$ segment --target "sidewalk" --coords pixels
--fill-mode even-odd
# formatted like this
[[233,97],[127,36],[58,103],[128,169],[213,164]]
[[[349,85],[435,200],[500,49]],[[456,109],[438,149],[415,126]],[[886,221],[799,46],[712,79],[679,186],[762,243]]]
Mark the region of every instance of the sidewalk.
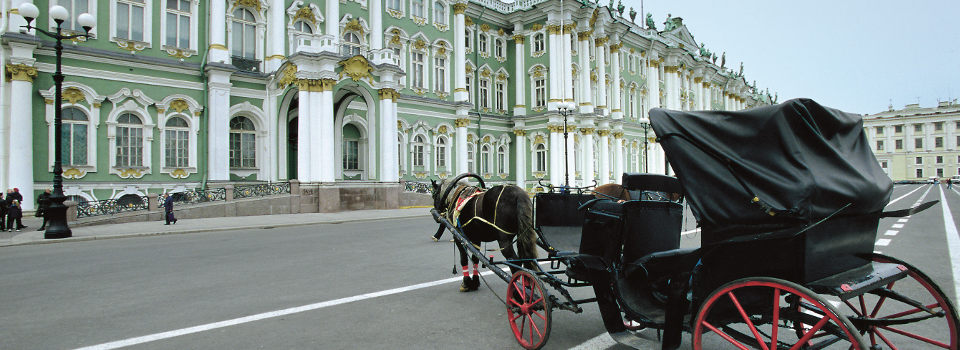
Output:
[[430,217],[429,208],[410,208],[406,209],[362,210],[328,213],[284,214],[255,216],[223,217],[192,219],[181,219],[175,224],[165,225],[163,221],[156,221],[90,226],[71,228],[72,238],[45,240],[43,231],[35,231],[40,225],[39,219],[35,222],[24,220],[23,224],[28,226],[22,232],[0,236],[0,246],[53,243],[144,236],[247,229],[284,227],[321,224],[417,217]]

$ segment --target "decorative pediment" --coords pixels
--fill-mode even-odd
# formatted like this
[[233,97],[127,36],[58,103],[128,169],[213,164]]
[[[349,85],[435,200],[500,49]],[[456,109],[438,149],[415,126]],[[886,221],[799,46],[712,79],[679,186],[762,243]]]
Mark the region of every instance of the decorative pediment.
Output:
[[289,25],[301,20],[313,24],[314,26],[325,21],[325,19],[322,14],[319,7],[315,4],[304,4],[304,1],[294,1],[286,11],[288,19],[290,17]]
[[138,89],[130,90],[132,89],[126,88],[122,88],[116,93],[107,97],[110,101],[116,104],[124,100],[129,98],[134,100],[142,106],[147,106],[152,105],[156,103],[156,101],[147,96],[144,92]]
[[161,101],[156,104],[157,110],[162,113],[169,111],[191,115],[198,115],[202,112],[203,108],[201,105],[192,98],[186,95],[180,94],[175,94],[166,97]]
[[348,76],[355,81],[358,81],[365,78],[372,83],[372,77],[370,73],[372,72],[373,68],[365,57],[361,55],[358,55],[342,61],[338,63],[341,67],[340,77],[341,79],[344,75]]

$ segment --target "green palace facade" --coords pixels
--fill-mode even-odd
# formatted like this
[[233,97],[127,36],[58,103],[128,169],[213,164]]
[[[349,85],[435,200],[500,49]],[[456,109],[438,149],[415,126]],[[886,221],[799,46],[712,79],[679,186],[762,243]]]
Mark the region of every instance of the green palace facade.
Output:
[[[649,14],[643,25],[636,24],[636,12],[612,4],[550,0],[497,1],[395,0],[34,0],[42,13],[34,24],[45,29],[56,29],[46,9],[57,4],[67,8],[73,17],[63,27],[77,32],[76,15],[87,11],[98,19],[91,39],[66,42],[63,57],[63,160],[65,194],[79,202],[182,191],[221,182],[280,182],[294,179],[322,200],[336,197],[340,188],[368,189],[382,196],[397,198],[403,181],[426,181],[470,171],[483,175],[488,184],[513,183],[533,191],[539,180],[562,185],[568,172],[571,184],[614,183],[622,172],[670,172],[644,116],[650,108],[736,110],[775,102],[744,78],[742,63],[737,72],[695,40],[678,16],[656,25]],[[39,191],[52,185],[55,56],[52,42],[20,28],[26,23],[15,10],[23,0],[3,0],[2,64],[5,73],[0,111],[0,188],[20,188],[29,211]],[[565,119],[558,108],[571,102],[574,109]]]

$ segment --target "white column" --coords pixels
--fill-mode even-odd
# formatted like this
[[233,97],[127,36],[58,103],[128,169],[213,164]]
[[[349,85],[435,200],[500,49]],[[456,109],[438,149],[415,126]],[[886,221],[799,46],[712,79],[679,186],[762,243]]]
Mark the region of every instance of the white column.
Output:
[[384,48],[383,41],[383,23],[382,19],[383,13],[383,0],[369,0],[369,8],[370,28],[371,32],[370,35],[370,49],[374,51],[380,50]]
[[607,40],[606,36],[595,39],[596,45],[596,54],[597,80],[597,89],[599,89],[599,96],[598,94],[599,101],[596,101],[597,108],[602,108],[604,111],[604,115],[609,115],[610,111],[610,107],[606,105],[607,95],[605,74],[606,76],[606,65],[605,61],[606,53],[606,48],[605,44]]
[[268,36],[265,59],[265,71],[269,73],[278,69],[284,58],[285,49],[284,45],[285,17],[285,0],[271,0],[268,10],[267,35]]
[[598,134],[600,137],[600,152],[599,156],[600,158],[598,176],[599,174],[599,184],[604,184],[609,183],[610,170],[609,157],[609,138],[610,130],[605,128],[606,127],[605,122],[601,122],[600,126],[602,129],[598,130]]
[[584,163],[583,170],[583,177],[584,185],[592,185],[594,178],[594,166],[593,159],[596,157],[594,148],[593,135],[595,130],[592,124],[582,129],[583,139],[582,138],[583,159]]
[[527,172],[526,157],[526,141],[527,143],[526,135],[526,131],[522,129],[523,125],[519,124],[513,129],[515,136],[514,148],[515,152],[515,161],[516,167],[514,170],[516,181],[516,185],[521,188],[526,189],[526,176]]
[[336,153],[331,149],[324,149],[324,124],[325,120],[324,115],[328,113],[324,104],[324,92],[323,81],[318,79],[310,79],[308,90],[309,97],[308,101],[310,114],[306,116],[311,119],[309,125],[309,129],[310,139],[308,140],[311,151],[307,163],[310,168],[310,177],[307,181],[314,182],[318,182],[322,181],[323,168],[332,166],[332,160],[328,165],[325,153]]
[[613,132],[614,140],[614,145],[613,149],[614,155],[614,159],[613,182],[620,183],[622,180],[622,175],[624,171],[624,158],[623,149],[624,151],[623,142],[623,134],[622,130],[617,130]]
[[311,152],[312,148],[311,141],[315,138],[311,136],[311,124],[312,120],[311,115],[311,99],[314,95],[309,91],[310,87],[308,81],[304,79],[299,81],[298,100],[298,123],[297,128],[298,132],[297,139],[297,179],[302,182],[313,182],[311,163],[312,159]]
[[[623,114],[621,104],[620,70],[619,59],[619,50],[623,43],[615,43],[610,46],[611,83],[611,96],[612,106],[610,106],[613,119],[623,119]],[[613,35],[614,41],[619,41],[618,35]]]
[[464,3],[457,3],[453,5],[454,15],[454,51],[454,101],[467,101],[468,97],[466,89],[465,42],[465,11],[468,6]]
[[[659,72],[659,63],[655,58],[651,57],[648,65],[647,84],[649,102],[648,104],[649,108],[660,108]],[[646,116],[649,109],[643,113]]]
[[562,157],[563,151],[563,147],[562,136],[559,132],[563,129],[562,125],[548,125],[548,129],[550,132],[550,149],[549,153],[550,159],[550,163],[549,167],[550,171],[549,178],[551,184],[558,186],[563,184],[563,167],[562,163],[564,158]]
[[326,6],[324,14],[325,18],[325,28],[324,37],[327,37],[331,41],[327,44],[333,46],[324,48],[325,51],[339,52],[340,31],[339,24],[340,20],[339,1],[325,1]]
[[[230,81],[230,71],[223,70],[207,69],[209,90],[208,95],[209,120],[208,141],[208,160],[209,172],[208,179],[216,181],[229,181],[229,130],[230,90],[232,85]],[[266,163],[259,166],[268,166]]]
[[[320,170],[316,173],[318,182],[331,182],[335,181],[336,165],[335,131],[334,118],[333,87],[336,82],[332,79],[321,79],[321,88],[322,92],[318,92],[319,96],[319,103],[311,106],[312,113],[318,117],[316,121],[318,125],[313,129],[314,135],[319,139],[318,156],[314,159]],[[335,3],[339,1],[328,1]]]
[[573,98],[573,86],[574,82],[572,72],[572,61],[571,34],[576,24],[567,21],[562,28],[562,33],[560,37],[562,49],[560,56],[561,60],[560,70],[561,68],[563,87],[563,100],[566,102],[575,102]]
[[548,73],[549,75],[548,110],[557,110],[557,103],[563,100],[562,82],[563,76],[562,57],[562,50],[563,46],[560,40],[560,26],[557,24],[551,24],[547,26],[549,44],[548,49],[549,62]]
[[711,86],[709,82],[704,81],[702,84],[703,88],[704,98],[704,109],[707,110],[712,110],[712,90]]
[[399,180],[398,157],[398,148],[396,131],[397,127],[397,118],[395,104],[397,93],[394,89],[386,88],[379,90],[380,106],[380,124],[379,129],[380,143],[379,141],[380,150],[381,172],[379,178],[381,182],[395,182]]
[[210,50],[208,54],[208,62],[230,63],[230,56],[226,44],[226,0],[210,0],[208,29],[209,35],[209,44]]
[[578,32],[579,54],[579,64],[581,72],[579,76],[580,84],[579,84],[581,92],[579,106],[580,113],[587,114],[592,114],[594,111],[590,75],[591,71],[589,58],[590,32]]
[[[515,86],[515,105],[513,110],[515,116],[521,116],[526,114],[526,93],[525,84],[527,77],[525,66],[525,51],[524,47],[525,40],[525,36],[521,34],[515,34],[514,37],[516,54],[515,57],[515,67],[517,74],[512,78]],[[522,24],[517,24],[515,28],[515,33],[522,29]]]
[[458,175],[472,170],[468,168],[467,149],[467,126],[469,125],[469,121],[466,117],[466,110],[462,110],[463,115],[460,110],[458,110],[458,118],[455,122],[456,130],[456,141],[457,163],[456,170]]
[[[34,177],[34,156],[36,152],[33,147],[33,111],[32,107],[33,95],[33,80],[37,75],[37,69],[27,64],[9,64],[5,67],[7,73],[11,75],[10,92],[10,105],[9,126],[10,134],[9,143],[9,162],[2,165],[8,169],[7,173],[9,177],[7,183],[10,189],[18,188],[23,197],[22,210],[35,210]],[[53,147],[54,140],[48,140],[49,144],[47,147]]]

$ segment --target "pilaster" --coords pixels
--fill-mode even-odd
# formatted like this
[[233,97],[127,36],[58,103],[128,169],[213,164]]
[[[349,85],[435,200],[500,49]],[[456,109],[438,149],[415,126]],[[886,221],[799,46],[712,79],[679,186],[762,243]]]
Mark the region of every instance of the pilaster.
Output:
[[601,121],[597,133],[600,138],[599,142],[600,146],[599,159],[598,184],[605,184],[610,183],[609,178],[610,174],[609,153],[610,152],[609,145],[609,139],[610,131],[608,122],[604,121]]
[[580,54],[578,56],[581,69],[579,77],[579,85],[581,90],[579,106],[579,110],[581,114],[592,114],[594,111],[590,74],[591,71],[590,66],[589,54],[591,30],[577,33],[578,37],[579,50]]
[[607,100],[606,79],[606,52],[607,50],[606,43],[609,38],[602,36],[595,39],[596,51],[596,56],[597,76],[598,80],[596,89],[597,88],[599,92],[598,97],[599,101],[596,102],[596,108],[601,109],[604,116],[609,115],[611,109],[606,104]]
[[[517,74],[514,79],[515,93],[515,105],[513,110],[515,116],[521,116],[526,114],[526,93],[525,84],[527,77],[525,69],[525,51],[524,47],[525,43],[525,36],[522,34],[515,34],[513,38],[515,42],[515,65]],[[522,30],[522,24],[516,24],[514,32],[516,33]]]
[[455,120],[456,136],[456,165],[457,173],[460,174],[472,171],[468,169],[467,152],[467,127],[469,126],[470,122],[467,116],[467,110],[463,109],[458,110],[458,119]]
[[230,99],[232,83],[230,81],[231,70],[218,67],[207,66],[208,84],[208,99],[209,119],[208,142],[208,180],[225,181],[229,180],[229,139]]
[[514,127],[513,132],[515,136],[514,143],[514,147],[515,153],[514,157],[515,161],[515,172],[516,184],[518,187],[526,189],[526,176],[527,172],[526,157],[527,154],[526,147],[527,138],[526,137],[527,132],[523,128],[525,124],[521,121],[516,121]]
[[[34,210],[34,176],[33,121],[33,103],[33,81],[38,75],[37,69],[31,65],[21,64],[6,64],[6,77],[10,82],[10,101],[14,101],[10,106],[9,127],[11,131],[9,140],[3,140],[9,142],[9,162],[2,164],[7,170],[8,179],[6,188],[18,188],[23,195],[22,208],[26,210]],[[53,139],[48,146],[52,147]]]
[[229,52],[226,43],[226,15],[227,7],[226,0],[210,0],[208,31],[209,45],[208,62],[213,63],[219,63],[230,64],[231,61]]
[[453,3],[454,21],[454,79],[454,101],[468,101],[468,96],[466,88],[465,43],[465,11],[467,7],[467,3]]
[[[621,104],[620,70],[620,59],[619,50],[623,45],[622,43],[619,42],[609,45],[611,72],[611,90],[610,92],[612,96],[611,100],[612,104],[611,109],[612,118],[616,120],[623,118],[623,114]],[[619,41],[619,36],[615,34],[612,37],[614,41]]]

